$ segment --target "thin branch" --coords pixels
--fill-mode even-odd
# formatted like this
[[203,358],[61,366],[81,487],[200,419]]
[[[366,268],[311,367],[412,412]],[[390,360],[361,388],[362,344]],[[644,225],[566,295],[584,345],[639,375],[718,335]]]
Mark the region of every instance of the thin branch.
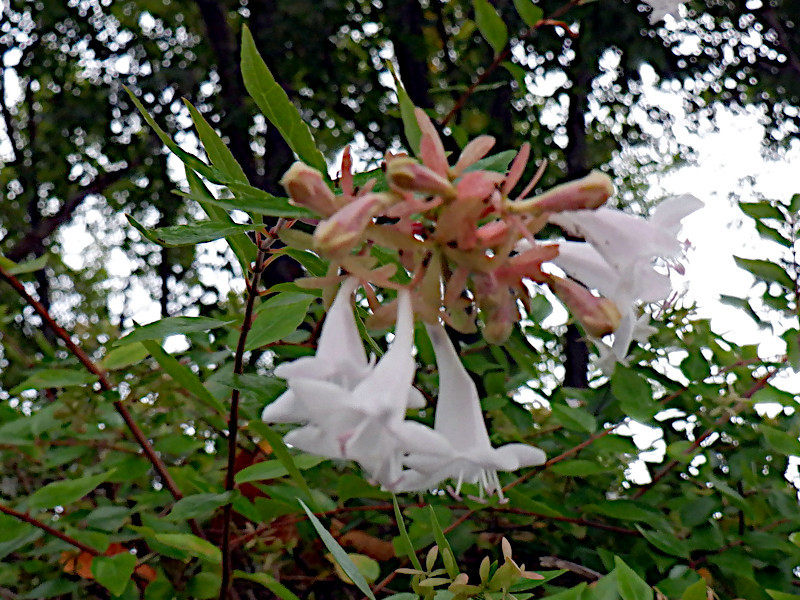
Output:
[[[447,124],[463,107],[476,90],[502,62],[506,60],[511,54],[511,48],[509,44],[503,51],[496,55],[492,62],[468,88],[456,102],[452,108],[439,123],[443,126]],[[557,19],[565,14],[573,7],[580,4],[585,0],[571,0],[562,6],[547,17],[541,20],[522,34],[522,39],[527,38],[540,28],[546,25],[561,24],[557,22]]]
[[53,536],[58,538],[76,548],[84,552],[93,556],[101,556],[100,552],[93,548],[73,538],[33,517],[26,513],[22,513],[0,503],[0,512],[8,515],[30,524]]
[[[237,345],[234,361],[234,373],[238,375],[242,374],[246,341],[252,323],[255,301],[258,296],[258,285],[264,266],[267,248],[260,244],[252,274],[248,287],[248,295],[243,322]],[[225,490],[234,490],[235,476],[234,468],[237,444],[238,424],[238,414],[240,394],[239,389],[233,389],[231,396],[231,403],[228,424],[228,456],[225,486]],[[219,599],[224,600],[228,597],[230,586],[232,544],[230,538],[230,534],[232,511],[232,503],[224,505],[221,545],[222,561],[222,572]]]
[[[45,325],[51,329],[65,344],[70,351],[84,366],[87,370],[97,376],[102,391],[113,391],[113,387],[108,379],[104,370],[91,360],[84,350],[77,345],[63,328],[58,325],[45,307],[28,293],[23,284],[12,274],[7,271],[4,267],[0,266],[0,278],[5,279],[34,310],[42,319]],[[175,500],[180,500],[183,496],[162,460],[156,453],[151,444],[134,420],[126,406],[119,400],[115,400],[113,404],[117,412],[123,419],[144,453],[160,477],[164,485],[170,492]]]

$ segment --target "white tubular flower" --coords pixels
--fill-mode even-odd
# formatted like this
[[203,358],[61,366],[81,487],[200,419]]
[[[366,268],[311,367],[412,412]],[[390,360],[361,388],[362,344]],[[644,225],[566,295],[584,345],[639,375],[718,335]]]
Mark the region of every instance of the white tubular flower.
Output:
[[402,461],[411,469],[404,471],[395,491],[417,491],[433,488],[446,479],[456,479],[458,493],[463,482],[477,483],[490,494],[496,491],[502,499],[502,493],[497,474],[497,470],[512,471],[522,467],[544,464],[546,456],[540,449],[524,444],[510,444],[497,448],[492,448],[485,424],[476,387],[461,362],[442,326],[426,326],[434,347],[440,382],[434,429],[437,434],[441,434],[448,444],[447,452],[440,452],[435,455],[429,451],[411,452]]
[[[305,409],[297,400],[292,382],[299,379],[307,379],[329,382],[348,390],[352,390],[368,376],[373,366],[367,359],[355,321],[351,306],[352,296],[359,284],[357,278],[348,278],[343,284],[328,312],[320,336],[316,354],[279,365],[275,370],[275,375],[289,381],[289,389],[263,410],[262,419],[267,422],[283,423],[306,422],[311,419]],[[425,404],[424,398],[416,388],[410,388],[408,403],[410,408],[422,408]]]
[[[275,420],[274,411],[287,422],[300,422],[306,425],[287,434],[285,442],[309,453],[330,457],[355,460],[376,480],[387,487],[392,487],[400,477],[402,453],[443,450],[446,445],[442,438],[425,425],[403,420],[410,403],[417,405],[419,392],[412,391],[415,363],[413,356],[413,314],[409,292],[400,292],[395,337],[389,349],[374,366],[368,365],[365,356],[362,363],[358,352],[341,344],[358,342],[357,347],[364,352],[357,334],[349,331],[350,323],[355,327],[348,300],[353,288],[349,287],[336,298],[347,298],[347,303],[331,308],[322,333],[319,352],[314,358],[296,366],[299,361],[292,362],[281,372],[289,380],[288,400],[283,401],[286,408],[273,411],[268,407],[264,414],[265,420]],[[335,365],[329,368],[325,364],[327,359]],[[367,366],[365,373],[360,366]]]
[[701,207],[702,203],[692,195],[683,195],[663,202],[657,207],[649,221],[614,209],[602,208],[592,211],[571,211],[554,214],[549,220],[571,234],[585,239],[586,243],[565,241],[559,243],[559,256],[552,261],[573,278],[598,291],[617,305],[622,318],[614,334],[613,352],[619,361],[623,361],[631,341],[642,338],[649,330],[639,321],[635,307],[638,302],[657,302],[667,298],[671,290],[669,275],[654,271],[653,262],[656,258],[674,259],[681,254],[682,248],[677,238],[681,220]]

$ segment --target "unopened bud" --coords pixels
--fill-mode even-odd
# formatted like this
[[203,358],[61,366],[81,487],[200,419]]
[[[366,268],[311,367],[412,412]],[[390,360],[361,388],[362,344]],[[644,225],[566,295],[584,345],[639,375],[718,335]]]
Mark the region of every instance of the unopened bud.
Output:
[[507,201],[507,207],[511,212],[536,214],[587,209],[591,210],[602,206],[614,191],[613,185],[609,176],[599,171],[592,171],[590,174],[580,179],[561,184],[536,197],[525,200]]
[[301,162],[297,161],[288,169],[279,182],[286,190],[290,197],[290,203],[307,208],[322,216],[327,217],[335,213],[337,209],[335,201],[335,195],[325,182],[321,172]]
[[415,159],[405,156],[395,156],[386,161],[386,176],[390,186],[395,187],[401,190],[450,197],[454,195],[455,191],[454,187],[450,181],[427,167],[419,163]]
[[553,291],[567,306],[570,311],[581,324],[589,335],[599,338],[616,330],[621,320],[621,314],[615,303],[606,298],[596,296],[588,289],[573,281],[557,277],[553,277],[548,283]]
[[368,194],[354,200],[338,211],[328,219],[318,224],[313,235],[315,248],[324,255],[333,256],[345,254],[351,250],[361,239],[366,228],[383,205],[383,196],[378,194]]

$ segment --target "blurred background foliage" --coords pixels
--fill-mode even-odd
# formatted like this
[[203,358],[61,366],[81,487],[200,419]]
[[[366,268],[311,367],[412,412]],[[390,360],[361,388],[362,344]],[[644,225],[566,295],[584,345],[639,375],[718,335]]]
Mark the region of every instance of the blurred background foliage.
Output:
[[[183,223],[202,214],[197,205],[172,192],[185,184],[183,166],[165,151],[122,89],[128,86],[171,137],[203,157],[182,97],[198,107],[223,136],[252,185],[282,196],[277,180],[293,160],[290,149],[245,93],[239,69],[239,39],[245,23],[276,79],[296,103],[334,171],[343,146],[353,143],[360,168],[372,168],[384,151],[405,145],[389,65],[395,66],[414,104],[447,121],[445,142],[452,151],[477,134],[493,134],[501,151],[530,141],[534,157],[549,160],[542,187],[602,168],[616,177],[620,205],[645,213],[648,178],[694,158],[673,133],[671,113],[648,102],[647,85],[663,86],[681,100],[696,127],[709,124],[720,107],[757,111],[765,126],[764,153],[779,159],[796,140],[800,105],[800,5],[790,1],[687,1],[685,21],[649,24],[647,6],[633,0],[598,0],[569,8],[563,25],[543,27],[530,36],[510,0],[492,2],[509,30],[511,52],[459,109],[457,102],[495,58],[476,24],[472,3],[463,1],[203,0],[4,0],[2,4],[0,100],[0,250],[12,262],[36,261],[23,278],[53,315],[106,368],[186,496],[199,496],[193,513],[211,541],[217,540],[225,455],[224,416],[210,410],[179,376],[136,344],[112,354],[112,344],[137,318],[200,315],[239,322],[189,336],[174,356],[223,403],[234,384],[244,388],[242,422],[254,421],[241,443],[237,469],[276,459],[258,427],[258,414],[283,388],[269,374],[273,364],[309,352],[323,310],[317,301],[290,337],[249,354],[246,376],[231,378],[232,354],[243,309],[241,269],[223,243],[173,248],[154,246],[126,224],[124,212],[151,227]],[[753,347],[734,347],[680,304],[662,314],[667,325],[609,379],[591,366],[577,327],[541,328],[551,308],[546,298],[503,348],[464,339],[463,356],[482,392],[494,442],[523,440],[541,446],[555,461],[515,486],[505,507],[429,496],[463,569],[475,574],[485,552],[496,553],[500,536],[512,538],[516,559],[534,568],[542,556],[559,557],[568,573],[535,592],[540,597],[591,579],[576,564],[602,575],[614,571],[616,553],[670,599],[692,600],[702,577],[721,598],[785,599],[798,581],[797,458],[800,448],[796,397],[769,384],[774,373],[798,366],[798,200],[743,207],[764,236],[784,248],[775,258],[739,263],[759,280],[757,311],[748,299],[725,299],[766,325],[788,321],[786,356],[764,361]],[[80,371],[80,365],[5,285],[0,290],[3,375],[0,384],[0,499],[23,510],[34,491],[63,477],[78,478],[118,469],[85,499],[44,514],[58,527],[104,553],[111,543],[135,549],[158,573],[147,598],[205,598],[218,583],[218,568],[156,541],[154,534],[187,532],[186,518],[164,516],[173,501],[134,443],[120,434],[123,424],[109,401],[92,397],[85,381],[54,379],[52,369]],[[235,524],[243,541],[234,558],[242,571],[272,573],[302,597],[344,597],[356,595],[336,574],[294,503],[293,481],[277,468],[269,480],[241,485]],[[382,578],[400,563],[384,544],[397,534],[389,497],[354,475],[351,465],[322,462],[304,471],[341,544],[379,562]],[[109,597],[110,592],[68,561],[70,547],[4,515],[0,529],[0,590],[9,597]],[[427,516],[411,496],[401,500],[412,540],[420,549],[434,540]],[[267,272],[267,285],[290,281],[303,270],[288,259]],[[421,371],[417,384],[435,397],[436,373]],[[573,598],[620,598],[607,585]],[[256,583],[236,582],[242,596],[265,593]],[[563,0],[540,0],[545,16],[563,7]],[[423,340],[419,362],[433,365]],[[139,597],[136,585],[113,597]],[[400,577],[386,589],[407,590]],[[457,526],[466,509],[477,511]]]

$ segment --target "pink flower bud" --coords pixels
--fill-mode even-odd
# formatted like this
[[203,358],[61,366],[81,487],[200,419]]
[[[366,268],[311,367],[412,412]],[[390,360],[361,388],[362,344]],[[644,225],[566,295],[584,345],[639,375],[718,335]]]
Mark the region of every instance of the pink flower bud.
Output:
[[401,190],[436,195],[441,195],[448,198],[454,196],[455,190],[450,181],[427,167],[418,163],[415,159],[405,156],[396,156],[386,159],[386,176],[390,186],[395,187]]
[[371,223],[372,219],[381,209],[384,205],[385,197],[381,194],[367,194],[354,200],[327,219],[319,223],[316,228],[313,236],[315,247],[320,253],[330,256],[335,256],[345,254],[351,250],[361,239],[367,226]]
[[613,184],[607,175],[598,171],[592,171],[589,175],[577,180],[568,182],[554,187],[543,194],[526,200],[508,201],[507,206],[511,212],[538,214],[588,209],[595,209],[603,205],[614,192]]
[[615,331],[619,325],[622,317],[618,307],[611,300],[593,295],[590,290],[573,281],[557,277],[553,277],[548,283],[556,295],[566,304],[570,311],[581,324],[589,335],[600,337]]
[[305,207],[323,216],[327,217],[336,212],[335,195],[325,182],[321,173],[317,170],[297,160],[287,171],[279,182],[285,188],[290,197],[290,202],[295,205]]

